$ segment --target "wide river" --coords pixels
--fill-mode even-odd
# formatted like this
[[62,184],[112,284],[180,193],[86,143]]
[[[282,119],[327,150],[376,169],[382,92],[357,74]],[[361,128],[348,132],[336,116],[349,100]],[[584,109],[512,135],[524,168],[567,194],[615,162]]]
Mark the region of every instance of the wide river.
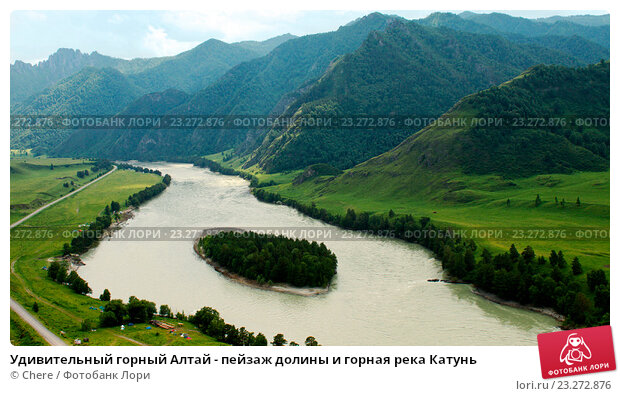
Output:
[[[97,296],[107,287],[114,297],[126,300],[132,295],[161,304],[168,304],[174,312],[192,313],[204,306],[210,306],[218,310],[227,323],[265,334],[270,339],[277,333],[283,333],[287,339],[302,343],[308,335],[314,335],[322,345],[536,345],[536,334],[555,330],[558,324],[552,318],[528,311],[498,305],[473,294],[470,286],[427,282],[428,278],[442,278],[441,264],[425,248],[396,240],[373,238],[361,238],[345,241],[324,241],[338,258],[338,272],[328,294],[306,297],[252,288],[235,282],[221,275],[194,253],[191,241],[130,241],[112,237],[103,241],[83,257],[86,265],[79,270]],[[221,175],[185,164],[153,163],[140,164],[172,175],[172,184],[163,194],[143,205],[127,223],[125,227],[324,227],[324,223],[305,216],[288,207],[259,202],[250,194],[248,182],[238,177]]]

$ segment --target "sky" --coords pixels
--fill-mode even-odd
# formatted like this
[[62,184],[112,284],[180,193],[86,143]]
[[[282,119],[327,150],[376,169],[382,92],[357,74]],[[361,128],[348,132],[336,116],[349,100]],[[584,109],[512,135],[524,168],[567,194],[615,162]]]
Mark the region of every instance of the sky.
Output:
[[[125,59],[175,55],[211,38],[218,39],[229,43],[246,40],[264,40],[281,34],[290,33],[298,36],[335,30],[348,22],[374,11],[289,11],[265,10],[261,11],[59,11],[14,11],[11,15],[10,38],[11,52],[11,63],[18,60],[35,64],[45,59],[59,48],[70,48],[88,52],[96,51],[102,54]],[[562,15],[604,14],[604,11],[500,11],[516,16],[532,18]],[[425,17],[434,11],[401,11],[377,10],[382,13],[399,15],[408,19]]]

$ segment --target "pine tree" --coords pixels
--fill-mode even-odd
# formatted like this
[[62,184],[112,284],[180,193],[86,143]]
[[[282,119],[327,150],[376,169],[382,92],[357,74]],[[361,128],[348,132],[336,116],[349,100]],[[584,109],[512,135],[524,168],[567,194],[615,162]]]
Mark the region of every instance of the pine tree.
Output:
[[537,207],[541,205],[542,202],[540,197],[539,194],[537,194],[535,202],[535,206]]
[[575,276],[577,276],[583,273],[583,270],[579,260],[578,257],[574,257],[573,261],[572,262],[572,271]]

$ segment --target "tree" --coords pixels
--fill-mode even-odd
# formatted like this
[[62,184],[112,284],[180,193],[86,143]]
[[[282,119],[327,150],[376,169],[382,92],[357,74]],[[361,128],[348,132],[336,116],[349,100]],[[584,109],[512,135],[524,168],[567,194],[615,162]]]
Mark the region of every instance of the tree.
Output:
[[550,265],[553,267],[558,265],[558,261],[559,261],[558,255],[555,250],[552,250],[550,254],[549,261]]
[[567,263],[565,259],[562,251],[558,251],[557,259],[558,259],[557,263],[558,267],[562,269],[567,267]]
[[253,344],[251,345],[256,346],[267,346],[268,344],[268,342],[264,334],[260,333],[255,337]]
[[473,272],[475,265],[475,257],[473,251],[469,248],[467,248],[465,252],[464,259],[464,263],[466,274],[467,275],[469,275],[472,270]]
[[577,197],[576,204],[578,206],[582,205],[581,204],[580,199],[581,198]]
[[93,327],[92,322],[88,319],[84,319],[81,323],[80,330],[84,332],[91,331]]
[[506,202],[506,206],[509,207],[511,202],[509,198],[508,198]]
[[610,289],[608,285],[598,285],[595,290],[595,298],[594,296],[595,307],[600,309],[604,312],[609,312],[610,308]]
[[283,334],[279,333],[280,334],[275,335],[271,344],[275,346],[283,346],[287,344],[288,343],[286,339],[284,338]]
[[525,262],[529,264],[533,263],[533,261],[535,257],[535,253],[532,247],[530,246],[526,246],[526,247],[522,253],[523,254],[521,254],[525,261]]
[[168,305],[161,305],[160,308],[159,315],[165,317],[169,317],[171,312],[171,311]]
[[583,273],[583,270],[579,260],[578,257],[574,257],[574,258],[571,265],[572,267],[572,271],[575,276],[577,276]]
[[299,344],[294,341],[291,341],[289,344],[289,346],[299,346]]
[[587,277],[587,283],[590,290],[594,291],[598,285],[599,286],[603,285],[604,286],[608,284],[604,270],[598,270],[592,270],[588,272]]
[[59,263],[55,261],[49,265],[47,274],[49,278],[53,279],[51,280],[56,280],[60,267]]
[[106,288],[100,296],[99,299],[102,301],[110,301],[111,297],[110,291],[107,289]]
[[536,207],[540,206],[542,202],[539,194],[537,194],[535,201],[535,205]]
[[37,302],[35,301],[33,304],[32,308],[35,313],[39,312],[39,307]]
[[509,250],[510,254],[510,257],[513,262],[516,262],[520,256],[514,244],[512,244]]
[[304,344],[307,346],[317,346],[319,345],[316,339],[312,336],[308,336],[306,339]]
[[115,201],[111,201],[110,206],[110,208],[112,212],[119,212],[121,208],[121,207],[119,203]]
[[100,317],[100,325],[103,327],[108,327],[115,326],[122,323],[124,319],[127,314],[127,308],[123,302],[123,301],[119,299],[115,299],[110,301],[105,307],[103,312]]
[[146,322],[152,319],[153,315],[157,312],[155,303],[145,300],[141,300],[135,297],[136,296],[131,296],[127,305],[127,312],[131,321],[137,323]]

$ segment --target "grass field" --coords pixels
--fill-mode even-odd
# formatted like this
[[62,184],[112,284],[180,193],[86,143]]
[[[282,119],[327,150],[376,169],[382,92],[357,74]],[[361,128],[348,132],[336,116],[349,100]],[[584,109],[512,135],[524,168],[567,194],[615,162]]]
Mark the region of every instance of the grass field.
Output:
[[[98,323],[99,313],[98,309],[102,304],[97,298],[76,294],[68,287],[49,280],[43,267],[49,265],[47,258],[61,255],[62,245],[70,239],[61,237],[43,240],[17,238],[16,235],[23,235],[23,231],[33,227],[49,227],[55,231],[57,235],[62,235],[62,231],[75,229],[77,225],[92,221],[110,201],[114,200],[122,204],[129,195],[160,181],[162,177],[152,174],[139,173],[127,170],[119,170],[84,190],[49,208],[12,230],[11,247],[11,274],[10,279],[11,297],[32,313],[49,329],[58,335],[61,330],[65,332],[68,342],[76,338],[90,337],[89,345],[221,345],[211,338],[200,333],[190,324],[185,324],[185,331],[191,335],[192,340],[187,340],[160,330],[145,330],[146,325],[137,325],[122,331],[118,328],[99,329],[95,332],[84,332],[79,329],[83,319],[88,319],[93,323]],[[39,313],[32,312],[32,305],[36,300],[39,306]]]
[[[358,179],[348,184],[344,176],[336,186],[328,182],[333,177],[321,176],[298,185],[290,183],[300,171],[283,174],[265,174],[251,168],[245,170],[255,173],[261,182],[273,181],[278,184],[265,189],[306,204],[314,203],[332,213],[345,214],[348,207],[358,212],[387,213],[391,210],[398,214],[411,214],[418,218],[424,216],[429,217],[437,225],[462,229],[503,229],[501,238],[475,238],[478,244],[496,253],[506,251],[513,242],[520,251],[529,245],[539,254],[547,256],[551,250],[562,250],[568,259],[578,256],[585,270],[602,268],[608,272],[610,263],[610,247],[609,238],[554,238],[542,237],[543,232],[548,236],[563,230],[569,234],[581,229],[605,230],[609,236],[610,218],[610,172],[586,172],[570,174],[555,174],[508,180],[496,176],[442,175],[445,181],[425,188],[412,183],[402,183],[402,179],[393,180],[387,175],[371,176],[360,185]],[[207,157],[228,166],[239,162],[234,159],[224,163],[220,154]],[[535,201],[538,194],[543,202],[536,207]],[[580,206],[575,202],[580,198]]]
[[12,345],[41,346],[50,345],[45,340],[38,335],[34,329],[20,318],[16,313],[11,310],[10,313],[10,337]]
[[[83,178],[77,178],[77,171],[91,170],[92,163],[83,159],[19,158],[10,160],[11,189],[10,200],[11,207],[10,218],[11,224],[48,202],[52,201],[87,183],[95,178],[96,174],[91,174]],[[64,187],[63,183],[68,183],[68,187]]]

